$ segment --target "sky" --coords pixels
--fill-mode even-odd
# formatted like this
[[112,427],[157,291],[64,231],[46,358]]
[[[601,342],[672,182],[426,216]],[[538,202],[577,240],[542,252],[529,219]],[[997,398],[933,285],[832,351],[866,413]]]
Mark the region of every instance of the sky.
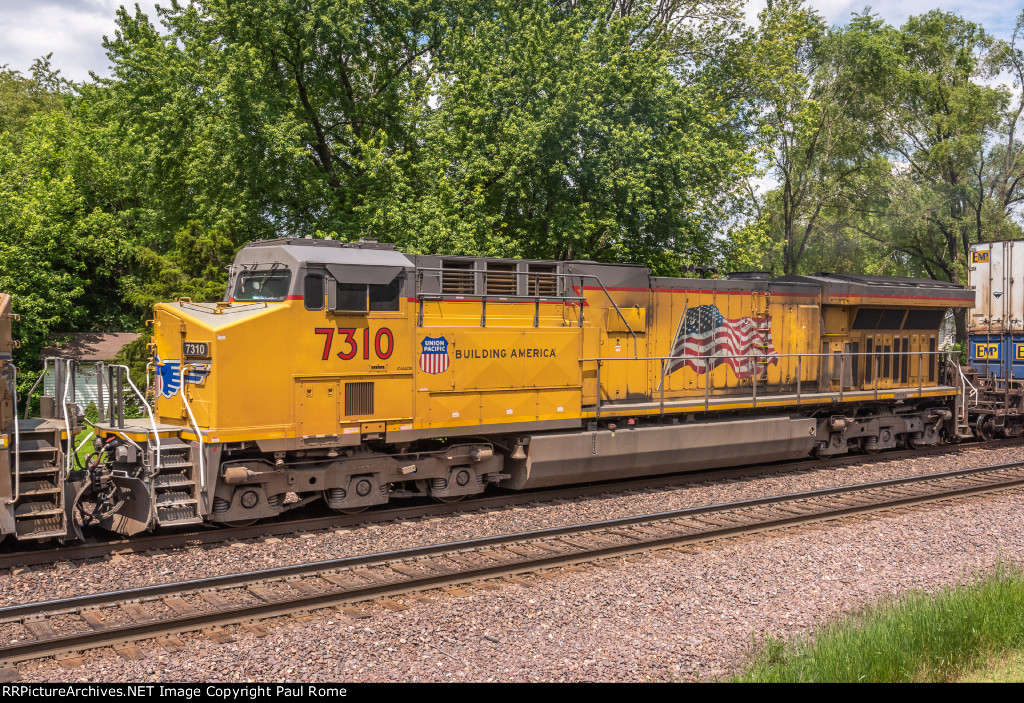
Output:
[[[103,36],[112,34],[115,26],[114,20],[117,7],[125,3],[121,0],[0,0],[0,64],[21,71],[27,71],[33,59],[53,51],[52,64],[67,78],[77,81],[88,80],[90,71],[102,76],[109,76],[109,65],[102,46]],[[989,32],[999,37],[1010,38],[1016,17],[1024,6],[1024,0],[874,0],[872,10],[894,25],[900,25],[911,15],[921,14],[939,6],[980,24]],[[863,10],[866,0],[811,0],[811,4],[832,24],[845,24],[852,12]],[[155,0],[140,0],[137,4],[151,19],[155,18]],[[764,5],[765,0],[749,0],[748,17],[752,19]]]

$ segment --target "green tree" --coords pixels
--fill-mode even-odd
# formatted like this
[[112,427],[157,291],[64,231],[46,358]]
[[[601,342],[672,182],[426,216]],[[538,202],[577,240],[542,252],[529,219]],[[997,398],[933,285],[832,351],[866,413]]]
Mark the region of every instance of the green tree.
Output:
[[577,2],[569,9],[541,1],[502,5],[491,19],[456,25],[449,39],[448,61],[437,88],[438,103],[430,118],[419,178],[425,184],[418,247],[424,250],[551,258],[588,258],[646,263],[658,270],[678,270],[679,256],[707,260],[747,156],[739,134],[731,128],[730,106],[699,81],[684,86],[670,70],[669,57],[659,34],[643,32],[651,18],[645,13],[608,17],[605,2]]
[[759,15],[760,25],[748,38],[751,80],[758,107],[751,123],[765,167],[762,177],[777,184],[759,200],[758,217],[775,244],[765,263],[787,275],[799,271],[806,256],[819,260],[841,242],[842,222],[850,217],[887,164],[879,155],[882,144],[877,128],[880,100],[871,98],[893,58],[893,50],[877,38],[883,22],[869,15],[856,16],[846,28],[827,29],[819,14],[799,0],[782,0],[771,4]]
[[410,0],[383,6],[371,3],[203,0],[161,11],[162,32],[141,13],[119,12],[117,34],[106,43],[114,74],[96,93],[99,114],[114,126],[111,136],[125,148],[123,164],[143,203],[153,203],[148,248],[160,257],[175,249],[176,234],[186,229],[238,245],[260,236],[330,232],[344,239],[374,237],[416,250],[647,261],[661,270],[677,269],[680,255],[703,260],[711,257],[711,239],[737,201],[734,184],[749,162],[737,124],[738,110],[721,89],[721,74],[710,77],[715,46],[698,53],[694,28],[718,28],[715,41],[724,42],[739,13],[732,0],[703,3],[613,3],[591,0],[555,5],[543,2]]
[[929,276],[959,282],[963,273],[963,263],[969,243],[984,236],[970,212],[979,195],[971,174],[985,148],[986,135],[996,126],[1007,99],[1005,92],[982,82],[991,76],[986,56],[993,42],[980,26],[946,12],[934,11],[923,16],[910,18],[896,38],[897,47],[905,58],[896,66],[888,93],[888,143],[897,160],[893,168],[892,201],[887,211],[895,224],[887,233],[896,248],[914,258]]
[[[966,258],[970,244],[1009,235],[1018,229],[1009,217],[1019,201],[1020,162],[1012,156],[1020,147],[1015,131],[1020,106],[1013,107],[1012,90],[992,83],[998,73],[1020,62],[1014,45],[996,44],[981,26],[939,9],[910,19],[899,31],[885,31],[898,58],[878,94],[886,108],[880,123],[892,165],[885,181],[886,195],[866,210],[859,230],[887,249],[892,259],[904,262],[910,273],[958,283],[965,282]],[[958,336],[965,336],[963,315],[957,317]]]

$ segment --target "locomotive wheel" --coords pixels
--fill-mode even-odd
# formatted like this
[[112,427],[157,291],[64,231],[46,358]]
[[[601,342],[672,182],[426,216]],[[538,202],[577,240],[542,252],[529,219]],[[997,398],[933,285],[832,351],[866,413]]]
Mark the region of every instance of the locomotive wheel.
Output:
[[354,515],[359,514],[367,510],[370,506],[365,505],[363,506],[344,508],[330,508],[335,512],[346,515]]
[[456,503],[461,501],[467,497],[464,493],[463,495],[453,496],[431,496],[436,500],[443,503]]
[[[331,507],[329,498],[328,491],[324,491],[322,495],[324,502],[334,512],[347,515],[355,515],[365,511],[371,506],[367,505],[350,507],[338,507],[340,508]],[[342,492],[342,499],[344,496],[344,492]]]
[[880,450],[877,443],[872,447],[868,446],[867,442],[862,442],[861,447],[862,451],[866,454],[871,455],[877,454]]
[[233,527],[238,528],[250,526],[256,523],[259,519],[255,518],[250,520],[245,520],[225,521],[218,523],[227,527]]
[[995,435],[995,428],[991,417],[982,417],[977,423],[975,428],[979,436],[982,441],[991,441]]

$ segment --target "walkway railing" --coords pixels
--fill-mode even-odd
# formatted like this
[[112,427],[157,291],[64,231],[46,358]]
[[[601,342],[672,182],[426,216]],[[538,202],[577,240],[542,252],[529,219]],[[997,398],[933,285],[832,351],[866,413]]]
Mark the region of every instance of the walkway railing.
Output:
[[[583,358],[582,362],[596,363],[596,380],[597,390],[596,413],[599,418],[602,410],[602,367],[610,362],[659,362],[661,381],[658,386],[660,410],[664,414],[667,377],[688,365],[699,375],[703,375],[704,409],[710,410],[713,391],[742,389],[749,379],[749,400],[756,409],[760,384],[762,396],[767,385],[767,378],[759,378],[767,373],[767,367],[786,361],[795,367],[794,380],[783,385],[795,386],[795,405],[806,403],[803,374],[804,360],[817,360],[814,393],[834,393],[838,402],[843,402],[846,393],[871,391],[875,400],[884,392],[916,389],[919,394],[926,387],[940,385],[938,363],[944,356],[948,361],[953,353],[946,351],[894,351],[881,353],[874,351],[783,354],[766,354],[762,353],[661,356],[624,358],[605,357]],[[737,385],[713,386],[710,377],[719,366],[728,366],[739,376]],[[692,400],[693,396],[679,396],[677,388],[669,402]],[[910,360],[917,358],[916,374],[911,374]],[[747,398],[745,394],[732,394],[727,396],[730,400]],[[906,368],[899,362],[907,359]]]

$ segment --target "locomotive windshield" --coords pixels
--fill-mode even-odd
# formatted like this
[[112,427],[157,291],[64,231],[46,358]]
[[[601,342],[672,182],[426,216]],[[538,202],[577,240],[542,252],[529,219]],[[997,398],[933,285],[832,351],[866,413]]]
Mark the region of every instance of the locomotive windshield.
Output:
[[283,301],[287,298],[291,277],[291,271],[278,269],[259,272],[248,272],[241,274],[234,295],[235,301]]

